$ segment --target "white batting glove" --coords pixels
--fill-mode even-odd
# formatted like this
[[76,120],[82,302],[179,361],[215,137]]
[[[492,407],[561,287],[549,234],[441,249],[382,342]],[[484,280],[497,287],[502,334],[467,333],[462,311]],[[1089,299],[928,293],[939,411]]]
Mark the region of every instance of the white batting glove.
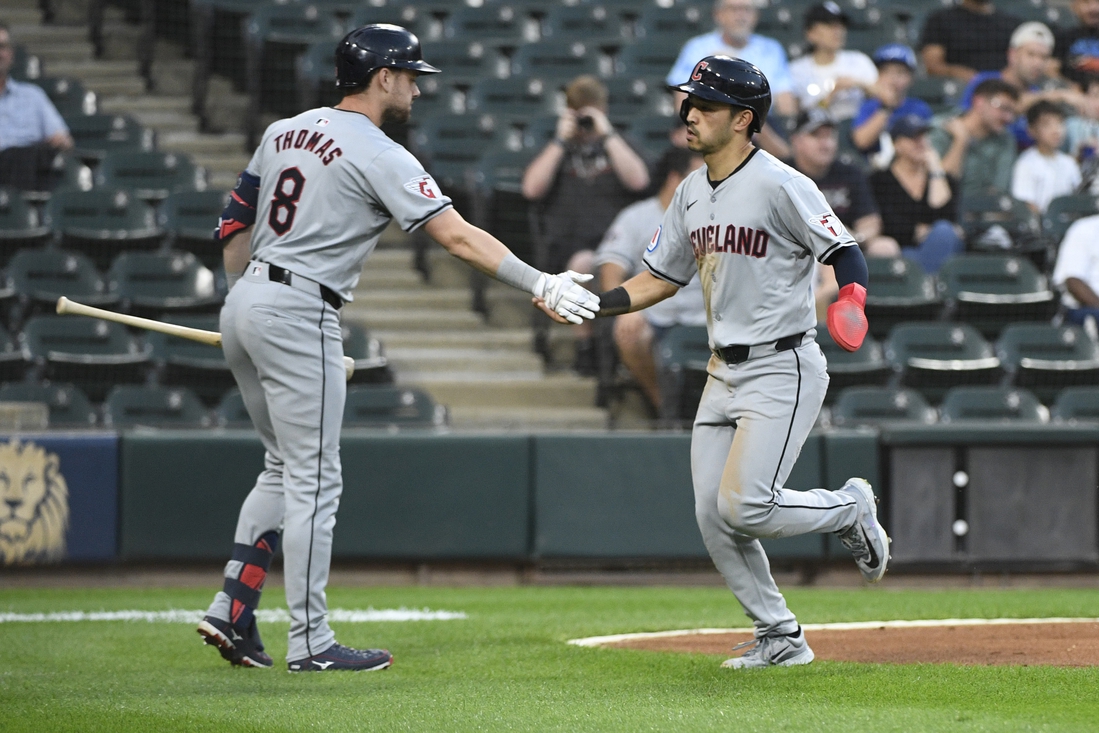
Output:
[[586,319],[593,319],[599,308],[599,297],[581,286],[595,277],[590,274],[580,274],[570,270],[557,275],[541,274],[532,291],[535,296],[542,299],[549,308],[573,324],[580,324]]

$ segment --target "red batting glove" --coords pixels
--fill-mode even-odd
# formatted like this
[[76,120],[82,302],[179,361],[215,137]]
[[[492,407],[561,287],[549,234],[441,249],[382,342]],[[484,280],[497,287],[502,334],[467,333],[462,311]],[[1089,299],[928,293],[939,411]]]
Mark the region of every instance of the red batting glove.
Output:
[[864,311],[867,292],[864,286],[857,283],[851,283],[840,289],[837,301],[829,306],[827,313],[827,326],[830,334],[835,342],[846,351],[853,352],[860,348],[868,330],[868,324]]

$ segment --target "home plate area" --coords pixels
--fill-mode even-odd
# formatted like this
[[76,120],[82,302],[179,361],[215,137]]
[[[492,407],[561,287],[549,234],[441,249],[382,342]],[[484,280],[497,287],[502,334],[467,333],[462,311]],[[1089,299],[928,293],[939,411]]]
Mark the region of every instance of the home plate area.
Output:
[[[869,663],[909,664],[916,663],[948,663],[964,665],[1077,666],[1099,666],[1099,619],[1056,618],[1052,619],[963,619],[815,624],[802,625],[817,660]],[[753,637],[749,629],[696,629],[675,631],[619,635],[570,640],[573,645],[712,655],[726,658],[733,656],[732,647]]]

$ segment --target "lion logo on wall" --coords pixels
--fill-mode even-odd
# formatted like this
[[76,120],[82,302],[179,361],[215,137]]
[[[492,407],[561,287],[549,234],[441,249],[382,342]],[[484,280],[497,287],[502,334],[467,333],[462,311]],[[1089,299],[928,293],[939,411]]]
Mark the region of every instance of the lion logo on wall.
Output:
[[58,456],[33,443],[26,443],[13,439],[5,444],[0,444],[0,558],[5,565],[28,564],[60,560],[66,554],[65,535],[69,525],[68,488],[60,469]]

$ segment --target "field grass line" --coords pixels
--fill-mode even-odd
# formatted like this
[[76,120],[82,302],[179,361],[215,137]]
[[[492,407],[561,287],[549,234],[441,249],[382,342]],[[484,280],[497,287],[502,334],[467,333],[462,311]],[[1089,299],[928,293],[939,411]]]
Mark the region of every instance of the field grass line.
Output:
[[[963,626],[1026,625],[1039,624],[1099,623],[1099,618],[1051,617],[1053,618],[992,618],[901,620],[857,622],[845,622],[814,624],[801,624],[801,628],[807,631],[833,631],[879,629],[884,628],[921,628]],[[751,626],[738,628],[704,628],[632,633],[588,637],[568,640],[567,644],[584,647],[595,647],[629,640],[652,639],[696,635],[708,635],[751,632]]]
[[[35,623],[143,621],[153,623],[180,623],[197,624],[206,613],[202,610],[171,609],[162,611],[129,610],[111,611],[65,611],[45,613],[12,613],[0,612],[0,623]],[[456,611],[402,608],[396,609],[330,609],[328,615],[330,621],[349,623],[402,622],[460,620],[468,618],[464,612]],[[290,614],[283,608],[256,610],[255,615],[258,621],[272,623],[290,623]]]

